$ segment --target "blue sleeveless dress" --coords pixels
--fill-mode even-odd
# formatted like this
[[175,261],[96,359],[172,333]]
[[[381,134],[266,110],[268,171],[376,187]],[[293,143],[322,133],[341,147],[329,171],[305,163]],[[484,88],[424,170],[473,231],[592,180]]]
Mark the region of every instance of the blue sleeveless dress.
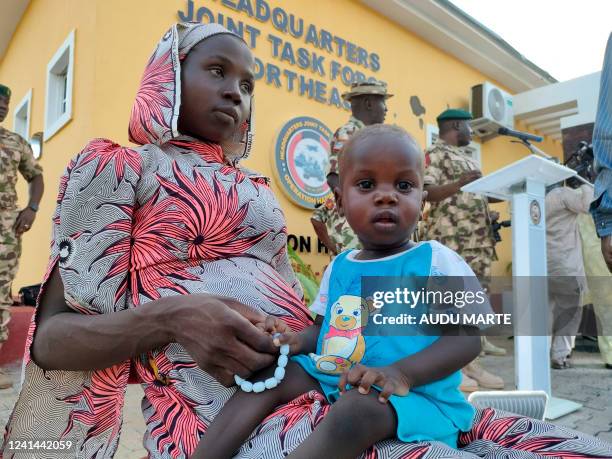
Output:
[[[324,394],[331,403],[341,397],[337,386],[340,375],[321,372],[322,367],[347,364],[342,358],[327,362],[323,356],[335,353],[340,348],[333,343],[342,341],[345,351],[348,340],[356,341],[356,334],[340,330],[329,324],[337,324],[342,320],[350,321],[351,314],[357,316],[360,302],[363,276],[415,277],[426,278],[430,276],[475,276],[467,264],[453,251],[434,241],[421,243],[402,253],[376,260],[357,260],[353,257],[359,251],[346,251],[337,256],[327,269],[323,278],[319,294],[311,309],[319,314],[324,313],[325,317],[318,340],[316,355],[298,355],[291,358],[319,382]],[[389,400],[398,417],[397,436],[401,441],[408,442],[437,440],[456,448],[459,431],[470,431],[475,412],[459,389],[462,374],[458,371],[444,378],[422,386],[412,388],[406,396],[392,395]],[[357,361],[366,366],[386,366],[422,350],[434,343],[439,336],[363,336],[363,341],[355,347],[351,360]]]

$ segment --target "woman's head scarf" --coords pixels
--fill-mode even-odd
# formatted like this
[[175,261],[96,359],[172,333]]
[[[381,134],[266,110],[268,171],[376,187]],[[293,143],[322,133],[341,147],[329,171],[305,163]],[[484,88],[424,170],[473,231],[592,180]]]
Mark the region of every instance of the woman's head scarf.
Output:
[[[227,29],[218,24],[179,23],[174,25],[165,33],[148,62],[132,110],[129,126],[129,140],[139,145],[152,144],[160,145],[184,135],[178,131],[178,121],[181,102],[181,62],[195,45],[206,39],[219,34],[232,34]],[[253,123],[253,101],[251,101],[251,112],[248,119],[240,128],[233,137],[221,145],[225,158],[234,163],[249,156],[254,132]]]

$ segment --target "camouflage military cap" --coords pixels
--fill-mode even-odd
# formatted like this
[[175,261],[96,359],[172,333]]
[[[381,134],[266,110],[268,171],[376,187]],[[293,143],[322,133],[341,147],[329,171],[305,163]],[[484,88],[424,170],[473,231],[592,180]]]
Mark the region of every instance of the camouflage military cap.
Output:
[[473,118],[471,113],[467,111],[460,109],[447,109],[440,114],[436,119],[437,121],[452,120],[470,120]]
[[0,97],[3,97],[10,98],[11,94],[11,92],[10,88],[4,85],[0,84]]
[[386,83],[378,81],[373,82],[371,81],[360,81],[352,84],[350,89],[351,90],[342,94],[342,98],[347,101],[356,96],[365,95],[376,95],[383,96],[386,100],[394,95],[392,94],[387,94],[387,87]]

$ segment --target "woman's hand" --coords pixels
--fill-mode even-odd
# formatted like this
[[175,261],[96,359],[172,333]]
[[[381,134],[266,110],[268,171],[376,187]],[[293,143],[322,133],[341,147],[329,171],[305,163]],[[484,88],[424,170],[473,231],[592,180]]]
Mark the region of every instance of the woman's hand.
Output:
[[393,394],[402,396],[408,394],[409,390],[412,385],[407,377],[397,368],[393,366],[377,367],[368,367],[358,364],[342,374],[339,381],[338,386],[341,393],[345,392],[347,384],[358,388],[360,394],[368,394],[372,385],[376,385],[382,389],[378,399],[382,403],[387,403],[389,397]]
[[183,346],[198,365],[226,387],[234,385],[234,374],[247,378],[254,372],[273,364],[279,350],[274,346],[271,336],[255,325],[265,321],[265,316],[261,313],[254,311],[247,306],[230,298],[208,295],[187,295],[172,306],[170,327],[172,340]]
[[226,386],[234,384],[234,373],[246,378],[253,372],[272,364],[278,354],[278,348],[274,346],[271,336],[257,328],[254,324],[264,321],[266,316],[233,299],[204,294],[166,297],[129,309],[108,314],[87,315],[74,312],[67,305],[64,298],[64,287],[57,265],[51,274],[41,298],[37,313],[38,324],[31,351],[34,361],[44,370],[94,370],[107,368],[173,342],[181,344],[200,367]]

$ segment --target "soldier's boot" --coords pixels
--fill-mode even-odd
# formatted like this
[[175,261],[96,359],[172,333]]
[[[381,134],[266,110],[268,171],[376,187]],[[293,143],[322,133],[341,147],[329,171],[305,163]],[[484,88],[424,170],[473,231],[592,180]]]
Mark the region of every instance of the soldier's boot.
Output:
[[502,378],[498,376],[492,374],[483,369],[476,361],[473,361],[463,368],[463,372],[467,376],[473,379],[477,382],[480,387],[488,389],[504,389],[504,382]]
[[486,337],[482,336],[481,339],[481,345],[482,349],[481,354],[485,354],[497,356],[505,356],[507,352],[506,349],[496,346],[489,341]]
[[469,393],[477,391],[479,388],[478,383],[473,379],[465,375],[466,374],[462,371],[461,373],[462,379],[460,386],[460,390],[463,392]]

